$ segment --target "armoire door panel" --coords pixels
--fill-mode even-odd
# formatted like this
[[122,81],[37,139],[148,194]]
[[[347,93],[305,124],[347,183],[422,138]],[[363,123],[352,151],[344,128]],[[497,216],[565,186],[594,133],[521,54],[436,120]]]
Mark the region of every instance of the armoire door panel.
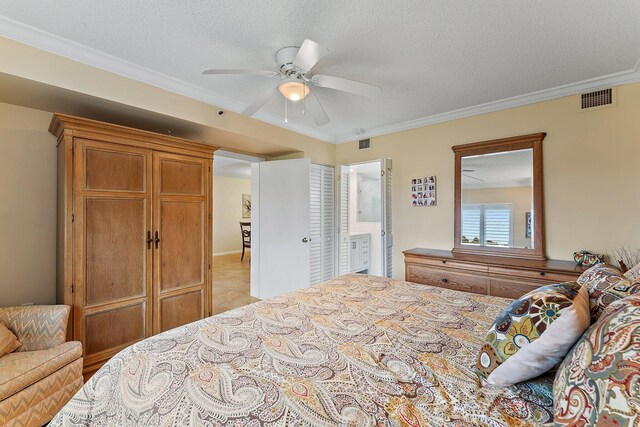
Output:
[[211,160],[161,152],[154,152],[153,185],[154,238],[157,230],[159,239],[154,250],[154,334],[203,318],[209,312],[211,293],[206,284],[210,282],[210,248],[207,244],[211,231],[210,226],[209,169]]
[[172,296],[163,297],[160,302],[160,332],[164,331],[201,319],[205,316],[204,307],[203,289],[197,289],[197,290]]
[[151,335],[152,329],[152,276],[153,248],[147,244],[147,233],[152,228],[152,175],[153,159],[151,150],[83,139],[76,139],[74,165],[74,285],[74,338],[83,342],[85,360],[98,364],[106,360],[122,347]]
[[162,158],[160,161],[159,171],[160,175],[160,184],[159,193],[162,195],[187,195],[204,196],[204,187],[205,166],[202,161],[196,160],[195,161],[189,160],[170,158]]
[[86,197],[84,214],[86,242],[86,287],[85,304],[89,306],[107,303],[127,298],[145,296],[147,284],[146,258],[148,257],[146,239],[146,232],[151,228],[147,221],[147,201],[143,198],[104,198]]
[[199,284],[204,284],[204,225],[205,203],[201,201],[186,201],[172,200],[160,202],[160,221],[159,228],[162,246],[161,251],[161,262],[160,285],[161,290],[165,290]]
[[105,148],[100,144],[92,144],[84,148],[85,166],[84,170],[85,174],[84,180],[85,184],[82,188],[86,190],[106,191],[146,192],[146,158],[144,153],[132,152],[117,148]]
[[146,338],[146,304],[143,302],[138,304],[113,309],[90,314],[85,316],[85,328],[86,332],[83,342],[85,353],[89,355],[114,348],[118,348]]

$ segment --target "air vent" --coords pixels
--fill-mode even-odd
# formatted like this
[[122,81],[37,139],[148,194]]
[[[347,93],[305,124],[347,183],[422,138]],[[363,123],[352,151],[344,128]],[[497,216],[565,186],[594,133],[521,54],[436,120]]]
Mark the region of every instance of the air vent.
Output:
[[370,147],[370,140],[368,137],[367,139],[359,140],[359,149],[365,149]]
[[581,109],[588,109],[596,107],[611,105],[613,104],[613,96],[612,89],[611,88],[583,94],[581,96]]

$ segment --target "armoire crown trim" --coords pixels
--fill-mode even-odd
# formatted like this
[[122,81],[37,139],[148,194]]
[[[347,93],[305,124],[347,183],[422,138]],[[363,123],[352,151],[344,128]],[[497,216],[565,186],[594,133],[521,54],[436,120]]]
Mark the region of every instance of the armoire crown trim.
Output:
[[143,148],[158,149],[162,147],[168,148],[175,153],[176,149],[188,151],[190,155],[196,155],[203,157],[210,158],[218,147],[201,142],[196,142],[186,139],[104,122],[59,113],[55,113],[49,127],[49,132],[56,136],[59,144],[65,132],[70,132],[73,137],[84,137],[92,139],[97,139],[107,142],[138,146]]

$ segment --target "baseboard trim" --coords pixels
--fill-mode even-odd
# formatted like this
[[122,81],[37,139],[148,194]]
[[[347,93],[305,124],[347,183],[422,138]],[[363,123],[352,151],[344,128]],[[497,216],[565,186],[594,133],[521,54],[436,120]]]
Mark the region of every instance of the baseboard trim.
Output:
[[[219,253],[214,253],[213,256],[219,256],[235,254],[241,254],[242,252],[242,250],[234,250],[236,251],[231,251]],[[251,251],[246,251],[249,252]]]

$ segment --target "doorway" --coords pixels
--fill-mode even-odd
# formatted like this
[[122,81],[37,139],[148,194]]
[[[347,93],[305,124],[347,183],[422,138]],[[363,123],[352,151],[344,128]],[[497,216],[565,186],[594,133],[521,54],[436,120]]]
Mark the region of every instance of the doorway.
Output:
[[391,212],[392,200],[391,193],[392,171],[390,158],[373,161],[344,165],[340,169],[340,216],[338,258],[340,274],[359,273],[388,277],[392,277],[392,252],[393,240]]
[[[214,153],[213,178],[213,255],[212,263],[213,314],[217,314],[252,303],[259,299],[250,296],[251,251],[250,246],[251,206],[251,165],[265,160],[259,157],[218,150]],[[249,236],[243,235],[242,230],[249,231]]]

